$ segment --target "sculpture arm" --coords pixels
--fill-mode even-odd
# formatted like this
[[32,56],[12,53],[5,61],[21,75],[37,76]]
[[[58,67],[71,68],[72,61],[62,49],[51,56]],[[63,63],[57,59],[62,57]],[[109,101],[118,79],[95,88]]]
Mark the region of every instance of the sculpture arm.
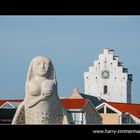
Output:
[[30,100],[28,107],[30,108],[34,106],[38,103],[43,100],[47,97],[51,95],[51,94],[46,95],[42,94],[40,94],[42,95],[37,98],[32,100]]

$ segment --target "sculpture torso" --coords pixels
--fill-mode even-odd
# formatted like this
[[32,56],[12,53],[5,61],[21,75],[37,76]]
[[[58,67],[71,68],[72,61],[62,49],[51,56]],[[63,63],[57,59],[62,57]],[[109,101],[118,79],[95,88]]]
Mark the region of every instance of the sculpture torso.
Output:
[[40,81],[36,80],[33,80],[29,82],[28,85],[28,94],[33,97],[40,96],[42,94],[47,95],[52,94],[52,93],[55,89],[55,85],[53,80],[44,80]]
[[[26,122],[29,124],[59,124],[62,119],[62,112],[60,103],[56,94],[56,82],[55,84],[53,80],[44,79],[42,80],[38,80],[34,79],[29,82],[27,86],[27,94],[28,92],[27,104],[25,104],[26,114]],[[30,106],[30,105],[33,101],[37,100],[38,99],[37,103],[33,104],[33,106]]]

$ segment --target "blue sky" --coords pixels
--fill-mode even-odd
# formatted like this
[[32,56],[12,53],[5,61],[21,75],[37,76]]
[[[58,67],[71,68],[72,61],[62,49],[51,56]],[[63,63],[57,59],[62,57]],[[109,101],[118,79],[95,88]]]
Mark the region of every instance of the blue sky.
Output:
[[116,54],[119,56],[120,60],[124,62],[124,67],[128,68],[129,73],[133,74],[132,91],[132,103],[140,103],[140,62],[140,16],[0,16],[0,84],[0,99],[19,99],[24,98],[25,92],[25,84],[28,68],[31,61],[33,57],[40,55],[47,56],[52,59],[56,72],[58,84],[58,95],[66,97],[70,96],[73,88],[79,88],[79,92],[84,92],[84,72],[88,71],[89,66],[92,66],[93,60],[98,59],[98,55],[103,52],[103,48],[110,48],[114,49]]

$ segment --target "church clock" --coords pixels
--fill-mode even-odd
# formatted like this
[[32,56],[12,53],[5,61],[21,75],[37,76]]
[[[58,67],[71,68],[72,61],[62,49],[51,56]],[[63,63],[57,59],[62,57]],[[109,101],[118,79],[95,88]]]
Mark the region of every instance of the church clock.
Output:
[[103,70],[102,73],[102,78],[104,79],[108,79],[110,75],[109,71],[107,70]]

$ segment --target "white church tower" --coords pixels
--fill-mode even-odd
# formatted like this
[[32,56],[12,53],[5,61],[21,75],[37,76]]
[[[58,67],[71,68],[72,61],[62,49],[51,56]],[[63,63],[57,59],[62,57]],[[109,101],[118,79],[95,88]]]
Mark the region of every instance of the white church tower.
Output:
[[119,57],[114,54],[114,50],[106,48],[106,49],[103,50],[103,54],[100,54],[98,60],[95,60],[93,66],[89,67],[89,71],[84,73],[84,89],[85,94],[91,95],[107,100],[105,101],[116,102],[127,103],[131,103],[131,90],[132,74],[128,74],[128,69],[123,67],[123,63],[119,61]]

